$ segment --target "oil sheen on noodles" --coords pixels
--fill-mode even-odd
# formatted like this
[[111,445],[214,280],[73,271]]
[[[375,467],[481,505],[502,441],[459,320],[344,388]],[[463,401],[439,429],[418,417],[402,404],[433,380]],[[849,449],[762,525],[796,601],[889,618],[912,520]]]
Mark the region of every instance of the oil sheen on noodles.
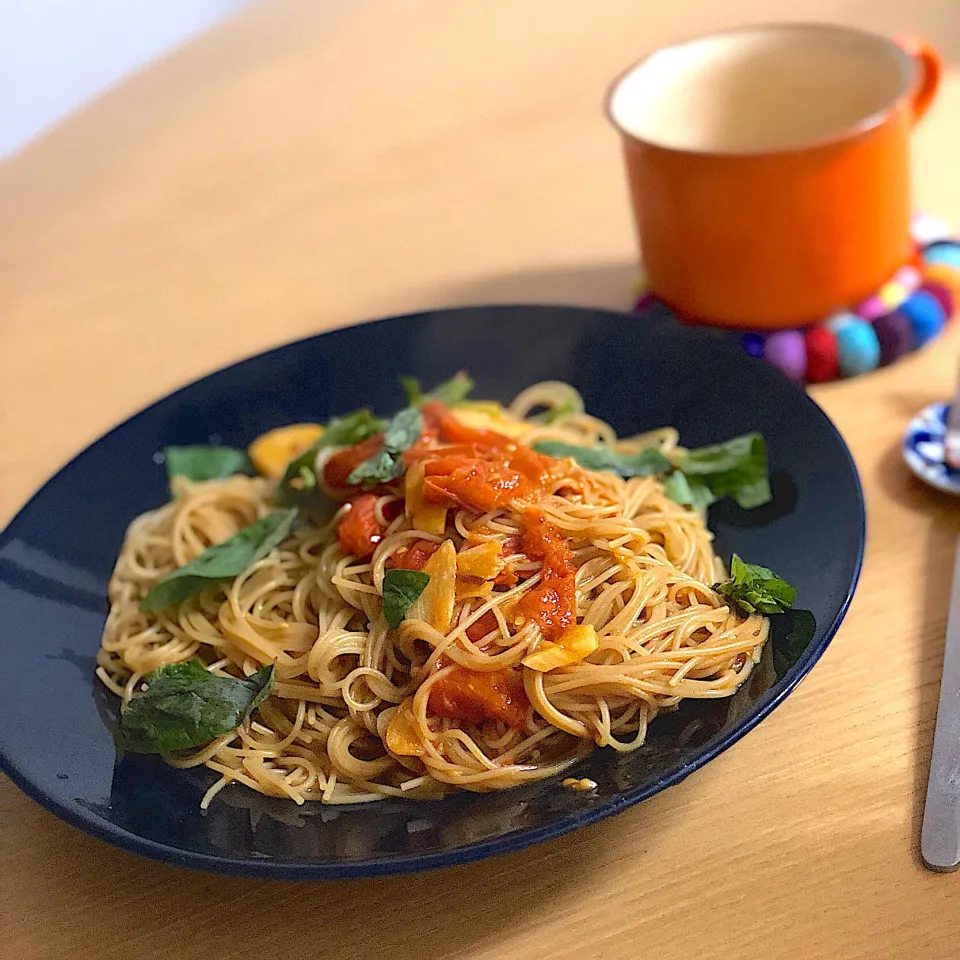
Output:
[[[239,677],[275,663],[274,694],[238,729],[191,753],[165,757],[177,768],[204,765],[221,776],[203,798],[203,807],[229,782],[299,802],[351,803],[397,796],[436,798],[456,788],[491,791],[558,774],[598,745],[629,752],[643,744],[649,722],[685,699],[732,696],[758,661],[769,629],[766,617],[739,615],[709,586],[724,575],[702,515],[668,500],[659,480],[585,470],[570,460],[556,460],[555,474],[532,506],[563,536],[575,570],[577,622],[595,627],[599,647],[579,663],[542,673],[520,664],[544,639],[539,625],[516,614],[518,599],[540,585],[545,564],[518,549],[531,504],[515,502],[489,512],[451,508],[443,536],[414,528],[403,509],[402,490],[378,497],[375,514],[384,534],[369,561],[344,554],[336,530],[346,506],[321,522],[308,522],[233,582],[158,613],[139,613],[138,602],[165,575],[274,509],[272,481],[242,476],[201,483],[180,482],[175,499],[131,523],[109,587],[111,607],[98,659],[98,678],[116,694],[128,700],[151,670],[198,656],[214,670]],[[460,552],[493,541],[517,582],[459,584],[452,622],[443,633],[423,619],[408,619],[395,631],[384,620],[380,590],[393,556],[417,543],[434,544],[451,539]],[[581,445],[611,444],[622,453],[654,446],[668,453],[679,440],[672,427],[620,440],[609,425],[584,413],[581,397],[567,384],[552,382],[529,387],[500,416],[526,444],[550,439]],[[531,707],[520,725],[486,718],[477,723],[430,714],[431,689],[460,667],[501,677],[516,674]],[[559,414],[548,426],[532,413],[545,407]]]

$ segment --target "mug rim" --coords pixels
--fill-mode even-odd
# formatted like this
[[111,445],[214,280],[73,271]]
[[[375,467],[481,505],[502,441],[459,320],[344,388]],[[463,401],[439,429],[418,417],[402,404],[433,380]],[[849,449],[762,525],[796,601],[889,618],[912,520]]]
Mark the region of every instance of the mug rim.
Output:
[[[879,127],[889,116],[898,103],[910,94],[917,81],[917,67],[914,59],[904,47],[883,34],[843,24],[817,21],[769,21],[740,25],[692,35],[658,47],[644,55],[618,74],[609,85],[604,100],[604,112],[608,120],[619,132],[624,139],[635,143],[678,154],[724,158],[755,157],[790,154],[841,143]],[[640,136],[626,129],[616,118],[613,108],[613,99],[623,83],[655,55],[694,44],[701,41],[749,32],[790,32],[803,29],[851,35],[881,43],[894,55],[900,64],[902,83],[901,91],[885,105],[835,134],[788,146],[756,149],[743,149],[727,151],[696,147],[678,147]]]

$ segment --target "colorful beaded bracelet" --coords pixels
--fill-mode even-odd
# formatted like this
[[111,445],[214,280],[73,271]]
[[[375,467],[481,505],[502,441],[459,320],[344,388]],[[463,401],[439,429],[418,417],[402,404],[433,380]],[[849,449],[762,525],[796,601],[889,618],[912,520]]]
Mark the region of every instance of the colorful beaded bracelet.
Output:
[[[903,265],[879,291],[860,304],[807,327],[769,332],[730,332],[752,356],[764,358],[799,383],[817,383],[867,373],[924,346],[940,334],[953,315],[960,296],[960,245],[941,221],[921,214],[913,216],[911,231],[917,252],[913,262]],[[670,309],[649,291],[641,295],[634,308],[638,311]]]

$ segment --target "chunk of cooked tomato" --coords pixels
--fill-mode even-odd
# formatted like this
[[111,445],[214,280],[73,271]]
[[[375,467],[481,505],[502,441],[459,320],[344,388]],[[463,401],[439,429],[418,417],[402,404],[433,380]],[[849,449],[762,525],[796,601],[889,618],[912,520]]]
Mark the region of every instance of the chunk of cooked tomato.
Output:
[[421,408],[421,413],[423,420],[424,427],[423,436],[436,438],[439,436],[441,425],[445,417],[449,414],[449,410],[443,403],[434,400],[424,404]]
[[390,562],[394,568],[421,571],[426,562],[439,548],[440,544],[432,541],[422,540],[417,540],[409,545],[393,553],[390,558]]
[[490,434],[497,437],[498,447],[483,442],[465,443],[459,442],[449,446],[426,446],[409,452],[411,456],[424,461],[425,479],[424,502],[446,506],[460,506],[483,512],[507,505],[517,500],[531,500],[546,491],[555,480],[556,463],[531,449],[499,435]]
[[348,509],[338,526],[338,538],[344,552],[363,560],[369,559],[373,554],[377,545],[382,539],[382,529],[376,518],[376,505],[379,498],[373,494],[364,494],[350,500]]
[[383,442],[383,434],[377,434],[357,444],[335,453],[326,461],[323,471],[323,479],[327,486],[334,489],[345,489],[349,487],[348,478],[358,466],[381,451]]
[[[430,473],[433,463],[428,462],[424,488],[424,500],[428,503],[447,506],[464,506],[484,513],[509,504],[515,500],[531,496],[531,485],[521,475],[502,464],[492,463],[477,459],[457,465],[447,475]],[[449,465],[449,459],[443,466]]]
[[443,443],[454,444],[466,443],[471,444],[480,444],[490,447],[499,447],[511,442],[510,438],[503,434],[471,426],[460,420],[455,413],[439,401],[430,401],[421,408],[424,424],[425,435],[432,437]]
[[499,720],[516,729],[522,730],[526,727],[530,706],[524,687],[522,672],[510,669],[492,672],[472,670],[458,666],[441,676],[429,690],[428,711],[431,715],[477,724],[487,720]]

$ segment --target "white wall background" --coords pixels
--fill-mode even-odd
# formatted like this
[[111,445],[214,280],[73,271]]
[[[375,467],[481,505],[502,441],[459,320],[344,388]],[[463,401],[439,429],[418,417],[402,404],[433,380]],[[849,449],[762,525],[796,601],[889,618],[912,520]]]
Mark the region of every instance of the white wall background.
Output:
[[0,0],[0,158],[9,156],[53,124],[130,73],[201,32],[246,4],[250,0]]

